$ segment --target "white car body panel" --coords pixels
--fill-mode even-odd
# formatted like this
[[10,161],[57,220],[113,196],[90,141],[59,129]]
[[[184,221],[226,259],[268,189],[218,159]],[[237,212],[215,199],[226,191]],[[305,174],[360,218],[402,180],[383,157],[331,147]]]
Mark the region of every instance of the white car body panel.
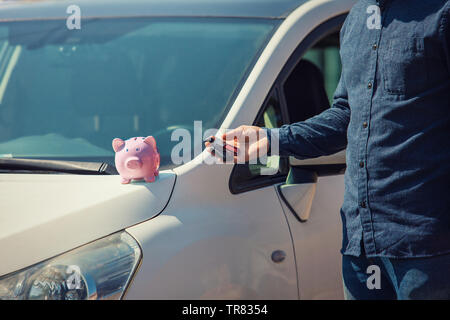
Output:
[[293,238],[296,257],[299,282],[300,299],[310,300],[343,299],[341,260],[340,250],[342,241],[342,226],[339,211],[343,201],[344,192],[343,183],[343,176],[319,177],[309,219],[303,223],[299,222],[282,201],[283,209],[289,222],[291,233]]
[[[295,264],[292,244],[287,223],[273,186],[233,196],[229,191],[225,174],[233,167],[226,165],[221,167],[215,166],[207,166],[179,173],[172,198],[164,212],[153,220],[127,229],[139,242],[143,251],[144,261],[125,297],[130,299],[298,299]],[[286,252],[286,260],[278,264],[271,261],[271,255],[274,250],[282,250]]]
[[0,276],[17,270],[52,257],[74,248],[151,218],[162,211],[170,197],[175,181],[175,174],[170,171],[160,172],[157,183],[149,184],[145,183],[122,185],[119,176],[98,176],[52,174],[0,174],[0,258]]

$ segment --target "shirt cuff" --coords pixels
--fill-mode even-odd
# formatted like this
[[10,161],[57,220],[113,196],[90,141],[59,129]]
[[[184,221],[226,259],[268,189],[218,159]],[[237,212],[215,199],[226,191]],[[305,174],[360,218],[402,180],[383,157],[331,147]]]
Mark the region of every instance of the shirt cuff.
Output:
[[268,151],[268,156],[277,155],[279,155],[280,134],[280,129],[278,128],[271,129],[267,128],[263,128],[266,132],[267,137],[269,146]]

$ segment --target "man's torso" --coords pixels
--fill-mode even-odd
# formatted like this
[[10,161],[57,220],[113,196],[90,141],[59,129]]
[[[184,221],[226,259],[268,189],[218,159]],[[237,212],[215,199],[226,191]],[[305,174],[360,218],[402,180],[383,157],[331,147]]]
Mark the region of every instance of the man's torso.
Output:
[[[341,55],[343,67],[343,80],[347,88],[351,115],[348,131],[346,193],[342,210],[345,227],[343,253],[354,255],[360,255],[362,240],[367,256],[406,257],[424,257],[450,252],[450,86],[448,44],[448,18],[449,2],[444,0],[386,0],[379,3],[374,0],[361,0],[355,5],[345,23],[341,36]],[[380,7],[380,19],[376,16]]]

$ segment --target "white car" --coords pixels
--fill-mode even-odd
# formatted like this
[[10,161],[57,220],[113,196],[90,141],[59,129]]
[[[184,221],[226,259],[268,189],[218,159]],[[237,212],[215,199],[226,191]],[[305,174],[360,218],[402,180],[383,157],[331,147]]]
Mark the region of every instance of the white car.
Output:
[[[233,128],[247,123],[271,128],[306,119],[328,108],[340,75],[339,30],[355,0],[215,0],[93,1],[78,0],[74,6],[71,1],[5,1],[0,7],[0,299],[343,299],[341,272],[341,224],[339,211],[344,193],[345,153],[302,161],[271,156],[266,164],[209,164],[201,160],[210,157],[202,148],[203,132],[194,131],[194,121],[201,121],[203,130]],[[113,137],[155,136],[161,156],[161,172],[155,183],[134,182],[123,186],[114,168]],[[181,142],[173,132],[193,132],[193,153],[184,151],[181,164],[173,159]]]

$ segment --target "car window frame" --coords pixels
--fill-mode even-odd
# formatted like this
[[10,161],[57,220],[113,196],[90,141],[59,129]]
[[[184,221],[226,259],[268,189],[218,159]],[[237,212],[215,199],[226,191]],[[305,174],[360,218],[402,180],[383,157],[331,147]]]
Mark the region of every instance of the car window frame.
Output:
[[[287,60],[271,87],[255,117],[252,125],[256,125],[266,108],[270,100],[275,96],[279,104],[282,118],[284,124],[290,124],[289,114],[285,97],[282,93],[284,84],[291,73],[303,57],[306,52],[322,39],[327,36],[340,30],[349,12],[338,15],[327,20],[316,27],[299,43],[294,51]],[[233,183],[233,177],[236,173],[237,169],[237,165],[235,163],[229,177],[229,189],[232,194],[238,194],[285,182],[289,173],[283,174],[278,173],[270,176],[260,176],[256,179],[249,180],[243,183]],[[280,162],[280,166],[284,161],[290,169],[289,162],[287,157],[281,157]]]

